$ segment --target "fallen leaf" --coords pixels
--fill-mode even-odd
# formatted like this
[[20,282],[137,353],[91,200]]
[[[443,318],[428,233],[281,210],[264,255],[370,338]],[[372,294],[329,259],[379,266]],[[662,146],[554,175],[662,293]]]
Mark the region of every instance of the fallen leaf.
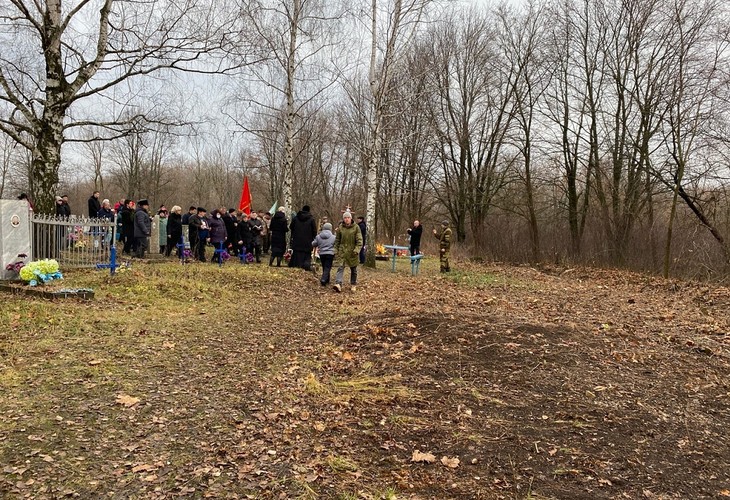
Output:
[[455,457],[451,458],[449,457],[443,456],[441,460],[441,463],[446,466],[450,468],[456,468],[459,466],[460,462],[459,458]]
[[116,403],[121,404],[128,408],[133,406],[140,402],[140,399],[124,394],[119,394],[116,400]]
[[134,473],[141,472],[146,472],[154,470],[157,468],[152,465],[146,464],[141,464],[132,468],[132,472]]
[[418,450],[415,450],[412,455],[411,462],[421,462],[432,463],[436,461],[436,457],[432,454],[427,452],[428,453],[422,453]]
[[730,490],[726,489],[722,490],[719,493],[720,496],[729,497],[730,497]]
[[343,359],[348,361],[353,359],[353,357],[352,353],[345,351],[342,356]]
[[92,366],[98,365],[104,362],[104,360],[102,359],[95,359],[88,362],[88,364]]
[[163,342],[162,347],[167,349],[171,349],[175,347],[175,343],[169,342],[165,341],[167,342]]

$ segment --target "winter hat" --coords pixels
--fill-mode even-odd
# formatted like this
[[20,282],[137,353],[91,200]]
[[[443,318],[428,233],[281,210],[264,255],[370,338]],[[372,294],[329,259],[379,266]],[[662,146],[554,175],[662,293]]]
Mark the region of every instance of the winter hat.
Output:
[[447,227],[451,224],[450,223],[448,220],[445,220],[441,222],[442,226]]
[[137,205],[142,206],[146,205],[149,206],[149,203],[147,199],[142,199],[137,202]]
[[302,212],[310,212],[310,208],[309,205],[304,205],[302,208]]
[[352,219],[352,214],[348,211],[347,211],[343,213],[343,219],[348,218]]
[[332,229],[332,224],[330,223],[324,223],[322,227],[323,230],[327,230],[331,231]]

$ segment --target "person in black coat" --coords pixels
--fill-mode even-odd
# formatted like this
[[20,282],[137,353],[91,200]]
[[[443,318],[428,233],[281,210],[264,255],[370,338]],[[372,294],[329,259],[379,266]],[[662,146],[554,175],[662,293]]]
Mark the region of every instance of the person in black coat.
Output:
[[122,227],[122,232],[124,243],[123,250],[123,254],[130,255],[132,251],[136,250],[134,235],[134,201],[127,199],[121,213]]
[[269,266],[273,265],[274,258],[277,258],[277,267],[281,267],[281,261],[286,251],[286,234],[289,230],[285,213],[283,207],[274,214],[274,215],[270,223],[269,229],[270,233],[270,248],[271,252]]
[[[70,217],[71,213],[70,206],[64,197],[56,197],[56,215],[60,217],[66,217],[64,218]],[[68,197],[64,195],[66,199]]]
[[263,241],[264,224],[255,211],[252,211],[248,222],[252,236],[252,250],[255,256],[256,263],[260,263],[261,252]]
[[99,200],[100,192],[95,190],[88,200],[88,212],[90,218],[96,218],[98,213],[101,208],[101,204]]
[[134,235],[136,243],[136,256],[139,258],[144,258],[145,252],[149,247],[149,239],[151,232],[152,221],[148,212],[149,206],[149,202],[145,199],[138,201],[138,206],[134,216]]
[[189,237],[192,255],[198,260],[202,262],[206,261],[205,253],[207,242],[209,228],[207,218],[207,213],[206,209],[198,206],[196,214],[191,215],[189,222]]
[[419,220],[415,220],[412,227],[406,230],[410,237],[410,248],[409,248],[411,256],[413,256],[421,253],[420,250],[420,245],[423,228],[420,224]]
[[180,250],[181,249],[176,246],[181,243],[182,233],[182,213],[181,215],[182,208],[176,205],[172,207],[171,212],[168,218],[167,233],[167,243],[165,251],[165,255],[169,257],[173,248],[175,248],[177,257],[181,257]]
[[231,255],[238,255],[238,220],[235,209],[231,208],[222,217],[224,223],[226,227],[227,239],[225,245]]
[[251,227],[249,224],[249,216],[244,212],[239,212],[238,219],[238,238],[237,245],[243,255],[252,252],[252,242],[253,236],[251,232]]
[[308,205],[304,205],[301,211],[299,211],[290,224],[292,256],[289,262],[289,267],[300,267],[306,270],[311,270],[311,256],[312,250],[311,243],[317,235],[317,225]]

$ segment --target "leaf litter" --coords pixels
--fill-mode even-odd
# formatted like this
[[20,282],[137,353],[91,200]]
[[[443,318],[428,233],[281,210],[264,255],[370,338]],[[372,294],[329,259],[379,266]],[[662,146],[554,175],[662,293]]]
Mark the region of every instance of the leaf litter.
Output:
[[[728,496],[730,455],[728,439],[730,292],[707,284],[672,281],[619,271],[462,265],[459,273],[445,277],[424,265],[421,277],[365,270],[356,297],[321,289],[311,274],[253,266],[136,265],[135,271],[109,281],[98,272],[70,272],[68,281],[105,291],[95,303],[67,303],[62,310],[50,310],[45,301],[8,298],[0,316],[2,361],[0,491],[4,496],[37,498],[122,496],[141,497],[199,496],[237,498],[345,497],[382,498],[394,491],[399,498],[707,498]],[[9,327],[26,317],[38,320],[15,329]]]

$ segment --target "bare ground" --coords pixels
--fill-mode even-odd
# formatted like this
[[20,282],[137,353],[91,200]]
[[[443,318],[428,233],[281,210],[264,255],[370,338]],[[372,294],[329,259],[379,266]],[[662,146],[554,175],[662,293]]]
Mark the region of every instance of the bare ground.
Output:
[[613,271],[458,264],[459,272],[441,277],[428,260],[416,279],[403,272],[365,271],[356,294],[321,288],[311,274],[295,270],[227,264],[222,268],[210,265],[139,264],[111,279],[101,272],[70,272],[64,285],[95,288],[95,301],[49,301],[5,295],[0,317],[0,495],[18,498],[175,498],[717,498],[730,496],[730,445],[726,430],[730,421],[728,288]]

